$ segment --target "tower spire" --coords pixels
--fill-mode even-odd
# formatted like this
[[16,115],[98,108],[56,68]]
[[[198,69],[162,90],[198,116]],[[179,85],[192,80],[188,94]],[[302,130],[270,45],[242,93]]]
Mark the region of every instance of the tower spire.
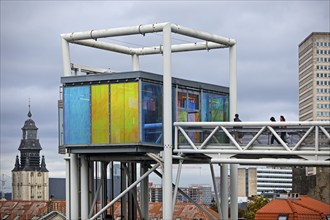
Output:
[[30,119],[32,116],[30,109],[30,96],[29,98],[29,103],[28,108],[29,106],[29,111],[27,115]]

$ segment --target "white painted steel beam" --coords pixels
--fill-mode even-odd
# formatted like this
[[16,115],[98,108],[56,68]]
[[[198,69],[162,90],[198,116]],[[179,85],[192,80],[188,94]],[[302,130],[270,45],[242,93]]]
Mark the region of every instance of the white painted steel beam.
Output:
[[[98,41],[92,40],[77,40],[70,43],[78,44],[79,45],[91,47],[104,50],[130,55],[147,55],[162,54],[163,52],[163,47],[162,45],[158,46],[154,46],[139,48],[132,48],[120,45],[107,42]],[[206,42],[187,43],[185,44],[171,45],[171,49],[172,53],[179,52],[184,52],[202,50],[209,50],[213,49],[226,48],[227,46],[220,44],[215,43],[206,41]]]
[[217,126],[222,126],[226,127],[239,126],[246,128],[253,127],[253,128],[265,126],[288,126],[299,127],[303,128],[303,126],[329,126],[329,122],[325,121],[300,121],[280,122],[267,122],[263,121],[257,122],[236,122],[230,121],[232,122],[174,122],[174,126],[187,127],[211,128],[215,128]]
[[70,180],[70,156],[67,152],[64,158],[66,167],[66,173],[65,184],[66,202],[66,214],[67,218],[70,218],[71,214],[70,209],[71,211],[70,204],[70,200],[71,202],[70,195],[71,195],[70,190],[70,185],[71,187]]
[[63,34],[60,36],[64,39],[69,42],[80,40],[93,39],[95,40],[101,38],[102,38],[131,35],[144,35],[148,33],[163,32],[165,26],[170,26],[170,30],[171,32],[199,39],[229,46],[234,46],[237,42],[233,39],[224,37],[193,29],[174,24],[166,23],[140,25],[128,27],[124,27],[108,29],[94,30],[82,32],[75,32]]
[[233,158],[227,159],[223,159],[213,158],[212,160],[211,158],[211,163],[217,163],[215,164],[224,163],[232,164],[251,165],[280,165],[293,166],[297,165],[308,166],[330,166],[330,161],[315,161],[303,160],[295,159],[297,160],[292,159],[288,160],[289,159],[237,159]]
[[89,192],[88,187],[88,162],[86,156],[82,155],[80,158],[81,167],[80,178],[81,194],[80,192],[81,198],[80,197],[81,207],[81,219],[88,219],[88,200],[89,202],[88,195]]
[[109,29],[94,30],[82,32],[75,32],[64,34],[61,35],[64,40],[71,41],[87,39],[94,39],[119,36],[134,35],[139,34],[143,35],[147,33],[159,32],[163,31],[163,27],[169,23],[155,23],[157,24],[152,24],[140,25],[128,27],[113,28]]
[[171,27],[169,23],[163,27],[163,46],[164,44],[163,53],[163,118],[164,150],[164,160],[163,183],[163,220],[171,220],[173,212],[172,201],[172,88],[171,65]]
[[70,76],[71,74],[70,54],[70,50],[68,41],[67,41],[64,39],[61,40],[62,44],[62,52],[63,66],[63,70],[64,76]]
[[70,205],[71,219],[78,219],[79,217],[79,206],[78,208],[79,200],[79,190],[78,192],[79,187],[78,177],[78,158],[77,154],[70,154],[70,198]]
[[221,165],[220,174],[221,180],[220,178],[221,184],[220,182],[221,188],[220,193],[221,203],[221,207],[223,219],[228,219],[228,209],[229,205],[228,200],[229,193],[228,192],[228,163],[222,163]]

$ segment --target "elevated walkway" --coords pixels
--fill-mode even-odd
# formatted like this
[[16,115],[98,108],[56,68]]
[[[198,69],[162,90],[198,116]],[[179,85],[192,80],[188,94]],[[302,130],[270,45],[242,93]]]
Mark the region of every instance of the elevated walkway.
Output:
[[[174,152],[184,158],[193,157],[197,155],[203,155],[208,157],[203,160],[212,163],[224,163],[254,165],[293,165],[316,166],[330,166],[330,137],[329,133],[330,129],[330,122],[278,122],[274,123],[270,122],[175,122],[175,141]],[[272,136],[274,140],[272,145],[271,141]],[[281,139],[282,134],[285,138]]]

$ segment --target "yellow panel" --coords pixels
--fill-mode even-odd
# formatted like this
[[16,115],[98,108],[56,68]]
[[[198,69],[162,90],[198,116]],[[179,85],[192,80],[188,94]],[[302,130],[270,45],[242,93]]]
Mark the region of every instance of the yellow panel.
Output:
[[125,142],[128,143],[137,143],[138,141],[138,122],[139,124],[138,117],[138,84],[139,83],[136,82],[132,83],[126,83],[125,86]]
[[92,131],[92,144],[100,144],[109,143],[109,86],[107,85],[93,85],[91,88],[91,119],[92,123],[91,127]]
[[110,84],[111,110],[110,122],[111,128],[111,143],[125,143],[124,135],[125,133],[124,126],[125,116],[124,112],[125,108],[125,95],[124,93],[125,89],[125,84],[123,83],[120,83],[116,84]]

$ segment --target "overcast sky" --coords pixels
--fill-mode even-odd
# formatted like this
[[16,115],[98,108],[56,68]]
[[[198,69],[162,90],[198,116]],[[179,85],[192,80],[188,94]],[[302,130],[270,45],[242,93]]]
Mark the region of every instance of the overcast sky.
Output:
[[[18,148],[22,134],[21,128],[27,118],[29,97],[31,101],[32,118],[36,123],[40,142],[43,149],[40,154],[45,156],[50,177],[64,177],[65,166],[62,156],[57,153],[58,149],[57,102],[59,95],[60,78],[63,74],[60,34],[64,33],[166,22],[170,22],[191,28],[235,39],[237,41],[238,111],[243,121],[268,121],[271,115],[278,119],[283,114],[289,122],[298,120],[298,45],[312,32],[330,32],[329,1],[173,1],[22,1],[1,1],[1,127],[0,172],[5,174],[7,192],[11,186],[11,171],[14,167],[15,156],[19,154]],[[172,76],[228,86],[228,49],[183,53],[173,55]],[[113,69],[119,71],[131,70],[131,58],[123,55],[72,46],[71,50],[72,62],[87,65]],[[161,54],[140,59],[141,69],[161,74],[162,68]],[[130,38],[125,38],[120,42],[130,47],[143,46],[150,39],[146,37],[135,42]],[[188,40],[176,35],[172,43],[181,43]],[[200,181],[210,177],[200,171]],[[160,35],[151,41],[162,42]]]

